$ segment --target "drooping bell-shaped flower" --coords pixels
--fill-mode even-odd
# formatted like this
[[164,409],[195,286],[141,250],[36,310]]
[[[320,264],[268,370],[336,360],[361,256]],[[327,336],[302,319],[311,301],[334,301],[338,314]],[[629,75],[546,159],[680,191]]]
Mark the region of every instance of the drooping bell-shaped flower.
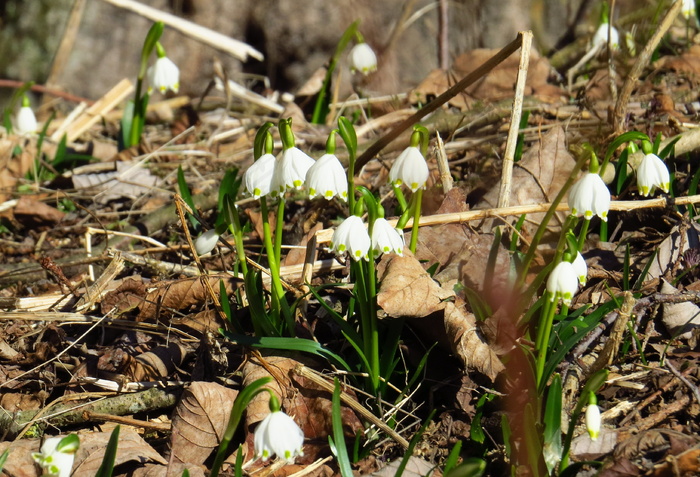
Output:
[[417,146],[409,146],[396,159],[390,170],[389,176],[390,180],[394,185],[399,186],[405,183],[414,193],[417,189],[425,187],[429,174],[429,169],[426,161]]
[[696,15],[696,9],[695,0],[684,0],[681,8],[681,12],[684,17],[688,19]]
[[156,63],[147,69],[147,75],[149,82],[149,91],[156,88],[161,94],[165,94],[169,90],[177,93],[179,89],[179,69],[175,63],[166,56],[165,51],[161,44],[157,41],[156,45],[157,57]]
[[309,192],[310,199],[320,195],[329,200],[335,196],[347,202],[348,192],[347,178],[343,167],[339,160],[335,154],[323,154],[308,170],[306,176],[306,186]]
[[576,272],[580,285],[582,286],[586,285],[588,268],[585,260],[581,253],[577,251],[577,254],[572,264]]
[[350,63],[352,72],[356,72],[358,71],[364,75],[366,75],[377,70],[377,58],[375,53],[369,45],[363,41],[355,45],[352,49],[349,56],[350,58]]
[[77,435],[72,434],[63,438],[59,437],[54,437],[46,439],[43,444],[39,453],[32,453],[32,457],[44,470],[44,476],[55,477],[70,477],[75,455],[79,446],[79,439]]
[[371,241],[365,225],[360,217],[352,215],[344,220],[336,229],[331,240],[331,249],[341,254],[347,253],[356,261],[362,259],[369,260],[368,253],[371,245]]
[[18,111],[14,119],[14,130],[19,135],[24,135],[34,133],[38,130],[38,124],[35,115],[30,105],[29,98],[25,95],[22,100],[22,105]]
[[547,281],[546,288],[551,296],[551,302],[560,299],[568,306],[571,302],[571,300],[578,289],[579,281],[576,269],[572,263],[563,261],[556,265],[550,274]]
[[266,460],[274,455],[284,459],[289,462],[293,462],[296,456],[303,456],[303,451],[304,435],[302,430],[291,417],[281,411],[277,410],[266,416],[259,424],[254,433],[254,445],[256,457]]
[[647,196],[653,193],[657,187],[668,194],[670,187],[670,174],[665,164],[656,154],[648,153],[643,158],[637,170],[637,183],[639,191],[642,196]]
[[607,217],[611,199],[609,190],[599,175],[595,173],[587,173],[573,185],[569,191],[568,198],[568,204],[571,211],[572,215],[578,216],[582,215],[585,219],[590,220],[594,215],[598,215],[603,221],[607,221]]
[[215,229],[210,229],[205,232],[196,239],[195,243],[195,247],[196,251],[199,256],[205,255],[213,250],[217,243],[219,238],[219,234],[217,233]]
[[[606,48],[608,43],[608,33],[609,23],[601,23],[601,24],[596,31],[593,38],[593,48]],[[612,25],[610,34],[612,39],[611,43],[613,49],[619,49],[619,34],[616,28]]]
[[405,244],[403,232],[391,226],[387,220],[381,217],[376,219],[373,226],[371,238],[372,248],[377,254],[394,252],[398,255],[402,255]]
[[599,407],[597,405],[597,399],[594,393],[591,391],[589,398],[589,403],[586,410],[585,419],[586,427],[590,437],[594,442],[599,437],[601,426],[601,415]]
[[304,186],[307,172],[314,163],[314,160],[295,146],[295,141],[291,126],[291,118],[289,119],[280,121],[278,127],[283,144],[283,151],[275,166],[272,181],[272,192],[282,194],[288,189],[300,189]]
[[272,191],[272,184],[274,171],[277,164],[277,160],[274,155],[270,153],[265,153],[248,168],[243,177],[243,182],[248,193],[257,199],[267,195]]

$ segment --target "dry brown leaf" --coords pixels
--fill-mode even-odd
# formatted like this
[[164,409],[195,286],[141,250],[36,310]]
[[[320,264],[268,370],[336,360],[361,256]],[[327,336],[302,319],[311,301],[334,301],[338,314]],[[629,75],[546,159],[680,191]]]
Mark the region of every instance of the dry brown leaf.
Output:
[[18,180],[23,177],[30,171],[33,166],[36,155],[36,138],[25,139],[21,139],[19,145],[23,151],[17,156],[13,156],[13,149],[18,145],[18,141],[4,138],[0,140],[0,203],[3,203],[11,197]]
[[0,475],[4,476],[25,477],[37,477],[39,474],[39,469],[35,464],[31,456],[31,452],[39,452],[41,444],[40,439],[23,439],[16,442],[0,442],[0,455],[6,450],[10,449],[9,455],[4,465]]
[[189,473],[190,477],[205,477],[206,468],[203,466],[196,466],[192,464],[185,464],[173,462],[166,466],[162,465],[150,464],[140,467],[128,476],[133,477],[179,477],[183,475],[183,471],[187,469]]
[[494,380],[499,373],[504,370],[504,366],[496,354],[485,341],[479,332],[476,324],[476,320],[473,314],[466,312],[463,306],[448,301],[445,307],[445,327],[447,335],[451,340],[453,351],[462,361],[466,369],[475,369]]
[[700,248],[700,224],[694,223],[681,222],[673,227],[671,231],[656,249],[656,254],[652,257],[653,261],[649,267],[647,275],[647,281],[659,278],[672,271],[674,267],[678,264],[684,252],[690,248]]
[[396,317],[422,318],[436,311],[442,310],[445,305],[444,300],[454,295],[441,288],[423,268],[419,261],[407,251],[404,256],[390,255],[382,259],[384,266],[378,269],[380,287],[377,297],[377,303],[389,316]]
[[660,69],[668,69],[680,73],[685,74],[697,81],[700,77],[700,45],[693,45],[687,50],[679,55],[665,56],[659,59],[654,66]]
[[[561,190],[574,167],[576,162],[567,149],[566,135],[562,127],[557,126],[542,136],[541,140],[527,151],[513,169],[512,181],[513,185],[509,202],[510,206],[547,203],[551,201]],[[500,184],[496,184],[483,198],[474,209],[484,209],[496,207],[498,203]],[[531,237],[538,226],[545,213],[533,213],[529,214],[521,232],[527,237]],[[567,213],[562,211],[557,213],[549,225],[548,230],[550,234],[558,234]],[[495,221],[486,219],[481,230],[489,233]]]
[[[663,303],[663,322],[670,334],[683,339],[689,339],[692,335],[692,330],[696,328],[700,328],[700,307],[690,302],[683,302],[679,303]],[[661,293],[668,294],[680,294],[679,290],[674,287],[665,280],[662,280]]]
[[230,277],[220,277],[210,276],[189,278],[171,281],[156,282],[154,289],[149,291],[140,307],[140,311],[137,320],[142,321],[156,318],[156,313],[170,315],[170,310],[186,311],[191,307],[202,304],[208,300],[209,296],[202,280],[208,280],[213,290],[217,293],[220,287],[219,282],[223,279],[229,296],[233,293],[238,282]]
[[148,193],[160,184],[161,179],[151,174],[150,170],[138,162],[117,161],[113,163],[115,170],[103,173],[76,174],[72,176],[74,187],[79,190],[89,189],[97,203],[105,204],[110,201],[125,198],[136,199]]
[[[435,475],[436,467],[434,464],[416,456],[410,456],[404,470],[402,475],[408,477],[418,477]],[[373,477],[394,477],[403,459],[398,459],[389,463],[377,471],[369,475]]]
[[602,456],[611,452],[617,443],[619,432],[613,429],[602,428],[598,439],[593,442],[586,431],[573,439],[571,446],[571,456],[579,460],[597,460]]
[[16,220],[25,227],[29,228],[56,224],[62,220],[65,215],[65,213],[45,203],[28,196],[22,196],[19,200],[13,211]]
[[[80,447],[76,453],[72,476],[84,475],[88,476],[95,475],[102,463],[111,432],[94,432],[87,435],[81,435]],[[131,428],[121,427],[115,462],[115,466],[131,461],[139,463],[153,462],[165,465],[167,461],[146,442]]]
[[170,443],[172,458],[174,462],[194,464],[202,464],[219,444],[227,425],[233,404],[239,392],[214,383],[200,382],[193,382],[184,392],[174,412],[172,420],[172,431]]
[[[519,67],[519,52],[516,52],[466,89],[464,94],[461,94],[450,100],[450,104],[464,110],[469,108],[475,99],[492,101],[496,101],[514,96],[513,91]],[[476,49],[459,55],[454,61],[452,70],[448,72],[440,69],[433,70],[410,94],[411,101],[425,103],[431,97],[437,96],[461,79],[472,72],[496,54],[498,50],[482,49]],[[532,49],[528,71],[525,92],[527,96],[536,95],[547,101],[556,100],[566,95],[564,91],[548,83],[548,78],[553,70],[547,59],[539,55],[536,51]]]

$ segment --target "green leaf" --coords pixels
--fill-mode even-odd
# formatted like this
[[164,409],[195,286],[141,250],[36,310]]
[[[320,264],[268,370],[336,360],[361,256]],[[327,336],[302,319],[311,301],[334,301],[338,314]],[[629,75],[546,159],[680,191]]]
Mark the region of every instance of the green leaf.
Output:
[[334,380],[334,390],[332,400],[332,429],[333,437],[329,436],[329,441],[334,451],[333,451],[338,461],[339,467],[342,477],[353,477],[353,473],[349,457],[346,446],[342,420],[340,400],[341,387],[337,376]]
[[1,454],[0,455],[0,470],[1,472],[9,456],[10,452],[10,448],[8,448]]
[[357,138],[356,133],[354,127],[350,121],[344,116],[340,116],[338,119],[339,133],[344,142],[349,153],[353,158],[356,154],[357,150]]
[[120,431],[120,425],[117,425],[112,432],[106,448],[102,463],[94,477],[111,477],[113,473],[116,457]]
[[464,459],[463,463],[449,471],[444,473],[444,477],[481,477],[484,473],[486,469],[486,462],[480,458],[473,457]]
[[79,449],[80,441],[78,435],[74,434],[70,434],[60,440],[56,447],[56,451],[59,452],[71,454],[75,453]]
[[407,465],[410,458],[413,454],[415,447],[420,441],[428,426],[431,422],[434,415],[437,409],[432,409],[428,416],[424,422],[421,427],[412,438],[400,463],[395,474],[395,477],[401,477]]
[[228,423],[215,457],[209,476],[212,477],[217,477],[222,464],[225,458],[228,454],[227,449],[235,433],[244,411],[253,397],[259,393],[264,391],[263,387],[272,381],[272,377],[263,377],[246,386],[237,396],[232,407]]
[[619,195],[621,192],[627,179],[627,168],[628,164],[629,150],[626,148],[621,154],[617,162],[616,166],[617,172],[616,189],[616,193]]
[[456,465],[459,459],[462,445],[462,441],[458,439],[450,452],[443,468],[443,475],[447,475]]
[[631,131],[624,133],[614,139],[612,143],[608,146],[605,158],[605,162],[608,162],[614,153],[619,147],[628,142],[645,140],[650,141],[650,138],[646,134],[636,131]]
[[561,413],[562,411],[562,384],[560,375],[556,374],[553,379],[547,392],[547,398],[544,417],[544,431],[543,454],[545,462],[550,474],[555,470],[561,459],[562,445]]
[[476,411],[470,427],[470,435],[472,440],[480,444],[483,444],[486,436],[481,423],[484,413],[484,409],[485,405],[496,397],[495,394],[487,393],[481,396],[477,402],[476,407]]

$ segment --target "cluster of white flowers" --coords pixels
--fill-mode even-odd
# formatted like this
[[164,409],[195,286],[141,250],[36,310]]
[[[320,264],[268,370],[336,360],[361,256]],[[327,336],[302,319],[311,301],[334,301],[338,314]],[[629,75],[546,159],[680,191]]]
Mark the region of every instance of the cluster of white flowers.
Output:
[[403,255],[404,241],[403,232],[391,226],[385,218],[377,218],[374,223],[371,238],[366,226],[360,217],[353,215],[344,220],[336,229],[331,240],[331,249],[340,254],[348,253],[355,260],[369,260],[369,253],[370,249],[376,252],[376,255],[393,252],[399,255]]
[[578,253],[573,262],[563,261],[557,264],[550,274],[547,281],[546,288],[551,296],[550,300],[553,301],[560,299],[567,305],[569,305],[574,295],[578,290],[579,285],[585,285],[587,277],[587,265],[582,255]]

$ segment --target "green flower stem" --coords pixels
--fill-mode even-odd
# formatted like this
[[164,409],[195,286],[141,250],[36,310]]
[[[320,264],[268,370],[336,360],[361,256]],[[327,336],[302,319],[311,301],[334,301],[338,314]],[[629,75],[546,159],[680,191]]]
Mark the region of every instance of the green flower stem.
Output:
[[[380,370],[379,341],[378,320],[376,306],[377,293],[376,286],[376,267],[373,250],[370,250],[368,266],[369,270],[369,274],[367,283],[368,287],[368,301],[370,328],[370,356],[369,360],[371,368],[372,387],[375,393],[379,387]],[[389,375],[384,377],[388,379]]]
[[535,234],[522,263],[522,268],[516,286],[516,290],[521,289],[527,276],[530,264],[534,257],[538,246],[544,234],[551,219],[555,213],[558,205],[563,199],[565,195],[576,180],[578,174],[587,158],[583,153],[577,161],[576,165],[572,170],[568,179],[553,201],[551,206],[545,214]]
[[234,205],[231,215],[233,219],[233,224],[230,225],[230,230],[234,236],[236,250],[238,257],[238,262],[240,265],[243,276],[246,276],[248,272],[245,250],[243,243],[243,234],[240,222],[240,218],[236,207]]
[[355,290],[358,302],[360,306],[360,316],[362,328],[363,344],[363,350],[366,357],[368,357],[369,367],[367,371],[369,375],[368,384],[370,385],[372,394],[376,395],[379,384],[379,362],[378,339],[376,309],[372,304],[376,297],[371,295],[374,287],[370,282],[373,282],[371,274],[374,272],[374,267],[369,271],[369,263],[374,261],[370,258],[370,262],[355,262],[357,274],[355,284]]
[[274,253],[274,257],[278,265],[281,263],[281,250],[283,233],[284,219],[285,208],[286,202],[283,196],[281,196],[278,205],[276,220],[275,234]]
[[585,220],[584,218],[581,228],[578,239],[578,251],[581,252],[585,243],[586,238],[588,229],[590,224],[590,220]]
[[420,222],[422,206],[423,188],[419,188],[414,194],[413,198],[413,211],[414,209],[413,220],[410,247],[409,247],[412,253],[415,254],[417,244]]
[[395,196],[399,204],[402,214],[405,213],[408,208],[408,205],[404,195],[399,186],[392,184],[392,187],[394,191]]
[[281,283],[279,266],[279,262],[276,257],[270,228],[267,204],[267,200],[264,196],[260,201],[261,205],[261,212],[263,224],[263,238],[268,257],[268,263],[270,271],[271,281],[271,313],[277,327],[279,326],[279,322],[280,310],[284,301],[284,290]]
[[544,319],[540,324],[538,330],[538,334],[536,342],[536,350],[537,354],[536,363],[536,381],[538,389],[542,389],[542,382],[547,354],[548,345],[554,318],[557,306],[555,302],[551,300],[552,296],[551,292],[545,292],[546,302],[543,314]]
[[354,179],[355,171],[355,154],[352,148],[348,148],[348,152],[349,158],[347,174],[348,190],[348,209],[351,215],[354,209],[355,203],[355,183]]
[[329,111],[328,104],[329,103],[328,96],[330,91],[332,76],[335,70],[341,55],[352,38],[356,34],[359,21],[355,21],[346,29],[338,43],[335,51],[329,62],[324,80],[314,107],[314,111],[312,117],[311,124],[323,124]]

